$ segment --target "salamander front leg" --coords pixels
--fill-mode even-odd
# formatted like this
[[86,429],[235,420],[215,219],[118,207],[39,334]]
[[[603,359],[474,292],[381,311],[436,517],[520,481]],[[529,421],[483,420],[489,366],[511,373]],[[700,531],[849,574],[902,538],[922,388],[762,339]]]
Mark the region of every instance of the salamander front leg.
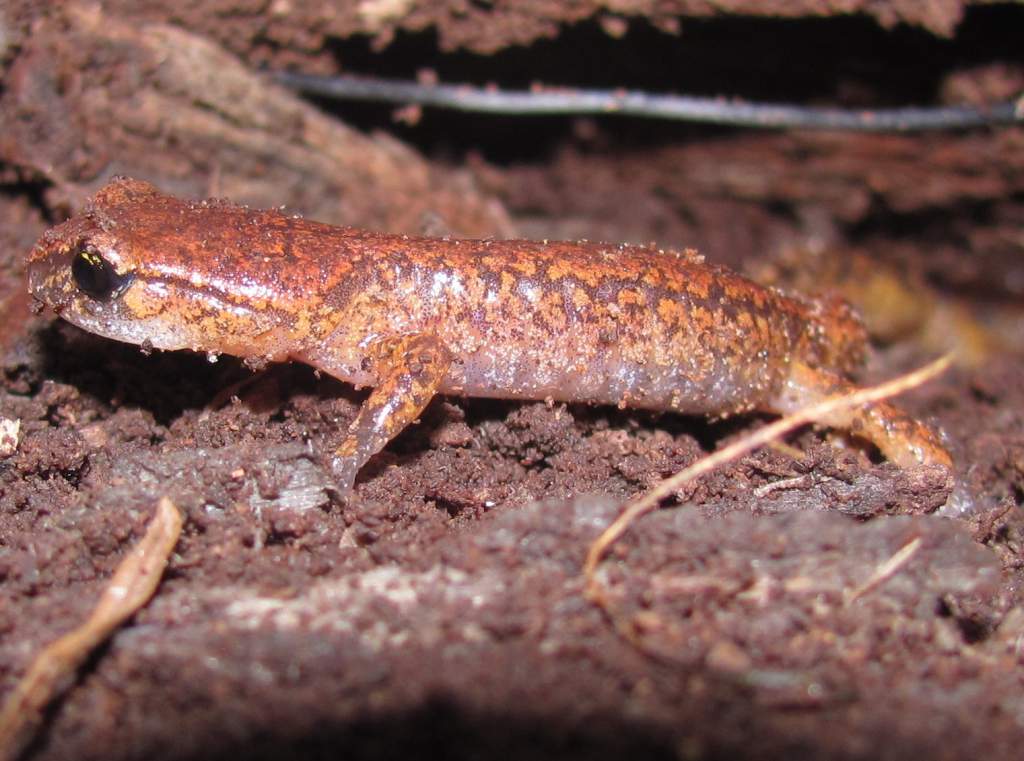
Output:
[[343,496],[351,491],[357,473],[367,461],[408,425],[415,420],[437,392],[451,365],[451,354],[436,337],[421,334],[398,337],[379,343],[372,355],[373,364],[372,371],[378,378],[377,385],[365,402],[350,427],[346,439],[334,454],[331,465],[338,490]]
[[[884,401],[863,407],[839,411],[820,421],[824,425],[849,431],[874,443],[886,458],[903,468],[912,468],[922,466],[940,466],[948,472],[952,472],[952,460],[935,431],[914,419],[896,406]],[[811,368],[799,362],[793,362],[789,379],[773,404],[774,412],[789,414],[832,395],[848,391],[853,388],[849,382],[829,372]]]

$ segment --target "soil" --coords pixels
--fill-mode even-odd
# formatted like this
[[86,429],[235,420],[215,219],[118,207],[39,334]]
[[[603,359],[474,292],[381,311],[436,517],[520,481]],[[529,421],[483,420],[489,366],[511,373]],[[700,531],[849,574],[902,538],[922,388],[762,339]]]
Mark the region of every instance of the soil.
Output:
[[[0,9],[0,415],[20,424],[16,448],[0,456],[0,696],[9,693],[38,649],[81,621],[165,494],[186,514],[186,527],[156,598],[95,655],[48,716],[26,759],[358,758],[574,758],[1017,759],[1024,736],[1024,304],[1024,128],[898,136],[761,132],[609,119],[519,119],[424,112],[417,124],[398,123],[386,107],[306,102],[267,82],[261,65],[410,77],[428,67],[449,81],[625,86],[854,107],[1007,100],[1024,89],[1023,6],[960,2],[474,3],[335,2],[316,15],[288,3],[216,3],[19,3]],[[318,219],[414,233],[626,240],[698,247],[709,258],[788,284],[812,270],[811,288],[844,290],[870,318],[910,327],[880,334],[860,381],[882,380],[934,356],[934,336],[970,347],[970,360],[899,402],[943,431],[956,464],[955,483],[901,470],[825,431],[806,430],[692,483],[622,538],[600,570],[605,608],[585,599],[580,568],[588,546],[629,498],[766,420],[758,415],[716,421],[582,406],[442,398],[363,470],[350,500],[336,498],[320,455],[336,444],[365,394],[296,364],[253,372],[229,357],[141,353],[33,311],[24,286],[24,257],[35,239],[117,172],[151,180],[170,192],[291,208]],[[916,299],[893,305],[850,289],[826,262],[857,257]],[[911,556],[880,584],[863,585],[903,547]]]

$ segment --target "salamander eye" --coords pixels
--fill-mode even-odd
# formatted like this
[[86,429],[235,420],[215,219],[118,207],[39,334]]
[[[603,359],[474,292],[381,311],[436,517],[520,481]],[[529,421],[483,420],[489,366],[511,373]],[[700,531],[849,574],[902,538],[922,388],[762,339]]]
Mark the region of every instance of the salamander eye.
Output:
[[92,298],[101,301],[106,301],[121,293],[131,282],[133,278],[132,273],[118,274],[112,265],[91,246],[81,245],[76,253],[71,266],[73,278],[79,289]]

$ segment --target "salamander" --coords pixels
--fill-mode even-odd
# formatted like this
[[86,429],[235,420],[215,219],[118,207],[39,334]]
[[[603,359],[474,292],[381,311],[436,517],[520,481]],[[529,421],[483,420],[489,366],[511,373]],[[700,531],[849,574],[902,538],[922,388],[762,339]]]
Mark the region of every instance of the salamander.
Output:
[[[146,182],[117,177],[99,191],[80,214],[44,233],[28,257],[30,293],[71,323],[102,336],[154,348],[231,354],[255,364],[296,360],[371,392],[330,460],[340,494],[348,494],[362,465],[414,420],[436,394],[574,402],[717,416],[753,411],[783,414],[852,387],[847,375],[863,360],[867,338],[857,316],[841,300],[804,298],[759,285],[688,250],[674,251],[623,244],[412,237],[323,224],[273,210],[256,210],[219,200],[191,201],[168,196]],[[882,403],[820,421],[869,440],[890,460],[905,468],[932,465],[951,468],[951,458],[934,431],[890,404]]]

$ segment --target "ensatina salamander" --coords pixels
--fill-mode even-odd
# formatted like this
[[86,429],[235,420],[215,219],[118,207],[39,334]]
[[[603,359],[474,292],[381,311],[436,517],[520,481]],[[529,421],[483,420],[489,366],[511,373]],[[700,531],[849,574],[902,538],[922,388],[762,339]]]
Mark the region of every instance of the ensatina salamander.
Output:
[[[85,211],[44,234],[29,258],[29,283],[32,294],[75,325],[104,336],[149,347],[233,354],[253,362],[299,360],[353,385],[373,387],[332,461],[340,493],[347,493],[365,462],[418,416],[435,394],[595,403],[717,416],[753,410],[785,413],[852,387],[845,376],[861,361],[866,339],[859,321],[842,301],[788,296],[706,262],[694,252],[595,243],[415,238],[326,225],[275,211],[253,210],[221,201],[187,201],[164,195],[148,183],[117,177],[97,193]],[[867,408],[834,414],[822,423],[864,436],[899,466],[952,465],[935,432],[886,402]]]

